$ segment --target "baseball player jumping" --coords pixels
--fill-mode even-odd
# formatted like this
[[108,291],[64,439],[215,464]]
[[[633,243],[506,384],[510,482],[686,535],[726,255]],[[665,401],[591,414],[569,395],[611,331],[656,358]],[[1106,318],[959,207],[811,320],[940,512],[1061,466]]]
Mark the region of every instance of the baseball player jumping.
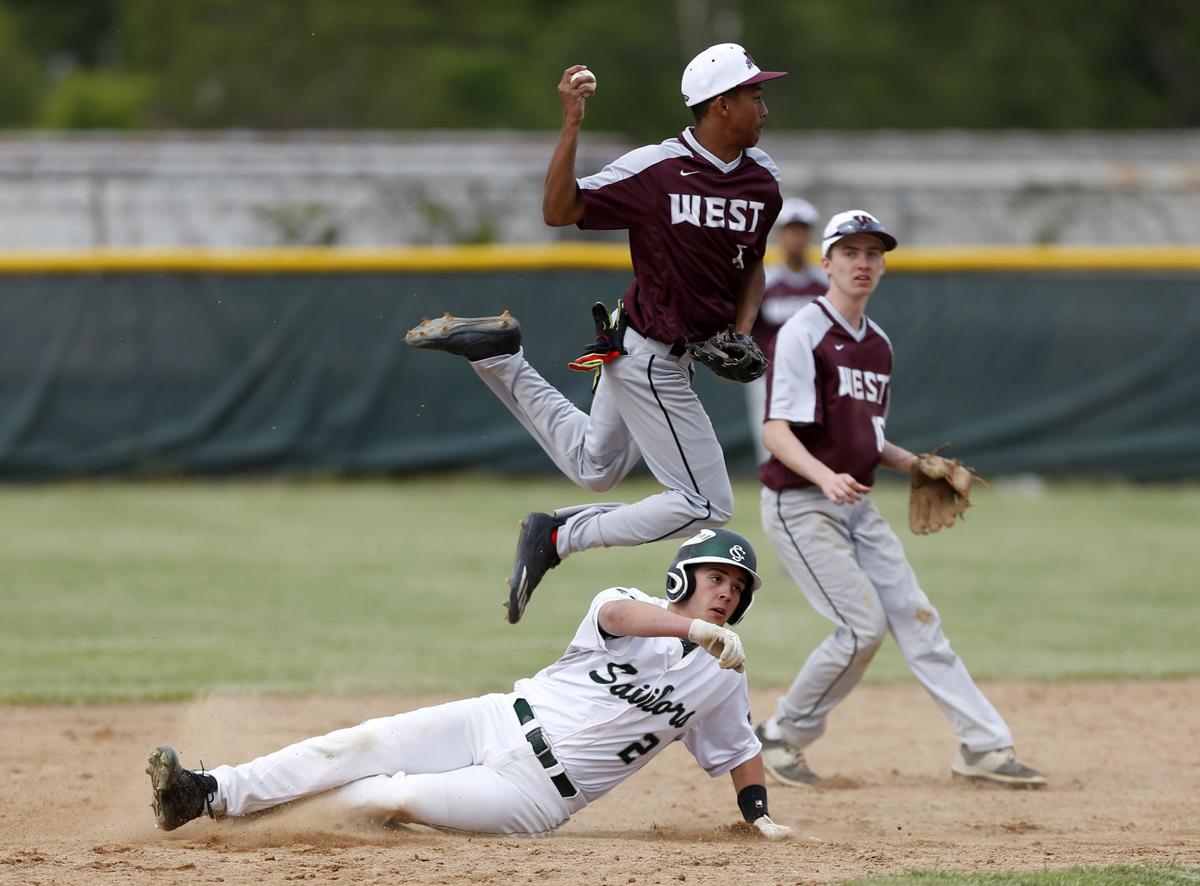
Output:
[[513,693],[488,695],[373,720],[301,742],[241,765],[222,765],[208,773],[184,770],[174,749],[160,746],[148,758],[156,826],[171,831],[202,815],[239,817],[320,793],[339,811],[375,823],[415,822],[440,828],[495,834],[545,834],[558,828],[575,812],[609,791],[678,739],[712,777],[730,774],[742,816],[770,840],[791,836],[791,829],[769,818],[760,744],[752,729],[742,642],[725,624],[737,624],[749,610],[760,584],[755,553],[747,540],[730,531],[705,529],[682,544],[669,568],[665,601],[631,588],[615,587],[598,593],[561,659],[530,678],[517,681]]
[[665,490],[635,504],[590,504],[531,514],[523,522],[509,584],[508,619],[515,624],[543,575],[570,554],[590,548],[631,545],[694,533],[698,528],[724,525],[733,513],[733,495],[722,450],[706,412],[691,386],[694,345],[719,335],[746,359],[750,377],[766,369],[750,337],[765,283],[762,262],[768,235],[781,206],[778,169],[765,153],[755,148],[767,116],[762,83],[785,74],[760,70],[745,49],[733,43],[707,48],[688,65],[682,76],[682,95],[696,122],[675,138],[631,151],[591,177],[574,179],[576,148],[587,97],[595,92],[595,78],[580,64],[565,69],[558,88],[564,123],[545,178],[544,221],[553,226],[628,230],[635,277],[611,323],[602,306],[597,316],[597,342],[578,364],[602,370],[590,413],[578,409],[524,360],[519,323],[510,316],[426,320],[407,334],[408,345],[462,354],[566,476],[585,489],[602,492],[616,486],[642,458]]
[[885,256],[898,242],[873,215],[856,209],[834,215],[824,230],[822,264],[829,277],[829,292],[795,314],[780,330],[768,383],[768,409],[762,437],[772,456],[761,468],[763,526],[787,570],[816,610],[835,624],[836,630],[812,652],[772,717],[758,728],[767,769],[786,785],[808,785],[820,780],[808,767],[803,750],[823,734],[830,711],[857,685],[887,634],[891,633],[912,671],[951,722],[961,746],[951,768],[954,776],[1018,787],[1041,787],[1047,778],[1015,759],[1009,727],[975,684],[943,632],[938,613],[920,587],[898,539],[869,497],[877,465],[908,474],[921,467],[917,456],[886,439],[885,424],[891,398],[893,347],[881,328],[866,316],[866,306],[885,272]]

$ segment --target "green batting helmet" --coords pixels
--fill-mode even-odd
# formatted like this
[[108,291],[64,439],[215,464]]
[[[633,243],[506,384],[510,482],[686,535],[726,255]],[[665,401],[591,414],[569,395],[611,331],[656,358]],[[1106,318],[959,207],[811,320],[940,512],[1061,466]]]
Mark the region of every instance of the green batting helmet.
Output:
[[666,579],[666,597],[671,602],[685,601],[695,590],[694,576],[690,567],[704,563],[725,563],[742,569],[748,576],[749,584],[742,592],[738,605],[728,620],[728,624],[737,624],[748,611],[752,604],[754,592],[761,587],[762,581],[756,571],[757,563],[755,552],[749,541],[741,535],[726,529],[704,529],[682,543],[668,571]]

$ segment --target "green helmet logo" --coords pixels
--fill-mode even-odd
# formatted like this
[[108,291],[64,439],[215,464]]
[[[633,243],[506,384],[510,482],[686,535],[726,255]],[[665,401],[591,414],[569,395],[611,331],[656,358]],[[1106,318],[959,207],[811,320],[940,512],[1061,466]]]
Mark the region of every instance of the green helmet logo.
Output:
[[763,582],[756,572],[757,562],[753,547],[747,539],[727,529],[704,529],[682,543],[668,571],[666,579],[666,596],[670,602],[681,602],[689,598],[696,588],[691,567],[703,563],[724,563],[738,567],[746,573],[748,581],[737,606],[728,620],[728,624],[737,624],[750,608],[755,593]]

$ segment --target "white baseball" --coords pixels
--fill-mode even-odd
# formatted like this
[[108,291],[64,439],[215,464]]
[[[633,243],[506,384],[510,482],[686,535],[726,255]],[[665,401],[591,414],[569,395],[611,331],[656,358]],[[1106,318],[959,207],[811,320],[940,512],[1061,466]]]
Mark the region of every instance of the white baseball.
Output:
[[580,91],[589,96],[595,94],[597,87],[596,77],[589,69],[584,69],[573,74],[570,79],[570,84],[573,86],[577,85],[581,80],[590,81],[580,84]]

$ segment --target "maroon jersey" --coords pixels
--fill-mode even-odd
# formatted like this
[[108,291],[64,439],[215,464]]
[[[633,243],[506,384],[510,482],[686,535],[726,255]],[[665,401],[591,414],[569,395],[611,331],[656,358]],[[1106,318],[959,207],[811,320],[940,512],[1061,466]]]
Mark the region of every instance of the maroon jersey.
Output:
[[768,359],[772,358],[776,337],[780,328],[791,316],[828,290],[828,277],[820,267],[806,265],[796,272],[782,263],[767,267],[763,300],[753,331],[753,336]]
[[745,270],[763,258],[768,236],[782,203],[778,170],[765,152],[751,147],[727,164],[702,147],[689,127],[676,138],[629,152],[596,174],[578,181],[585,211],[579,226],[585,229],[628,229],[635,279],[623,297],[631,326],[647,337],[671,343],[707,338],[728,326],[735,318],[736,295]]
[[[891,343],[880,327],[864,316],[860,329],[852,329],[823,296],[785,322],[777,338],[774,361],[769,371],[767,418],[787,421],[809,452],[836,473],[847,473],[866,486],[874,485],[874,473],[883,452],[893,358]],[[813,486],[773,456],[760,467],[760,481],[774,490]]]

